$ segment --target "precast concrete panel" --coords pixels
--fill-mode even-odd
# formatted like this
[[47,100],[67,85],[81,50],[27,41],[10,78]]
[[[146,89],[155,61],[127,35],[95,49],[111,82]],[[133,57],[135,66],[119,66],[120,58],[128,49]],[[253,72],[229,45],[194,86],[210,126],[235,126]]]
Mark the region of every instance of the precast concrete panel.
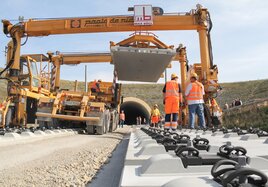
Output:
[[116,72],[117,70],[118,80],[129,81],[152,82],[157,82],[169,64],[171,63],[172,59],[176,53],[176,51],[172,49],[153,49],[143,48],[125,47],[113,46],[111,48],[112,62],[115,66]]

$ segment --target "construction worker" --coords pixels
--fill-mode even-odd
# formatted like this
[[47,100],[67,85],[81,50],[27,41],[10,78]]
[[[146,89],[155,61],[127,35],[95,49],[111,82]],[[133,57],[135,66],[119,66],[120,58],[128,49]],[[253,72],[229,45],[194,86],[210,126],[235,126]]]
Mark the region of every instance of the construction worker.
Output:
[[197,77],[198,77],[196,73],[192,73],[190,78],[190,82],[187,86],[185,92],[185,94],[187,101],[189,112],[189,125],[191,129],[194,129],[195,118],[195,114],[197,114],[199,119],[199,124],[200,128],[206,128],[205,122],[204,111],[204,103],[203,96],[205,93],[203,84],[197,81]]
[[178,77],[177,75],[173,73],[171,76],[171,80],[167,82],[166,83],[163,89],[163,95],[164,99],[163,102],[165,105],[165,120],[164,129],[167,130],[171,130],[176,131],[178,123],[177,124],[178,119],[179,107],[180,102],[182,102],[181,86],[180,85],[178,82]]
[[100,84],[102,81],[100,78],[97,82],[95,79],[91,87],[91,92],[97,93],[100,92]]
[[158,106],[156,103],[151,111],[151,117],[152,127],[158,127],[158,125],[160,118],[160,112],[158,108]]
[[125,114],[123,109],[120,114],[120,119],[119,128],[121,124],[122,129],[125,122]]

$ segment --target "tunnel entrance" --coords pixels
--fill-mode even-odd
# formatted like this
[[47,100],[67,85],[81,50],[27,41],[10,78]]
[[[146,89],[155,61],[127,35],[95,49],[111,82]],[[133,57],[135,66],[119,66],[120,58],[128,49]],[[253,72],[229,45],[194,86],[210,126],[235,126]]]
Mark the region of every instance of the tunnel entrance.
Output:
[[120,111],[124,110],[125,116],[125,124],[129,125],[136,124],[136,118],[140,116],[142,119],[142,123],[144,122],[144,118],[148,124],[150,117],[150,108],[148,104],[142,100],[137,98],[131,97],[126,97],[128,98],[124,98],[123,102],[120,107]]

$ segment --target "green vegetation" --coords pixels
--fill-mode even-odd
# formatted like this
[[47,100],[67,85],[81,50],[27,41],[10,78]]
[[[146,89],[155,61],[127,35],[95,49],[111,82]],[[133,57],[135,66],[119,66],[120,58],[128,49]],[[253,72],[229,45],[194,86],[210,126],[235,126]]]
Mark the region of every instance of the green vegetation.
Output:
[[[75,82],[76,81],[73,81],[61,80],[60,84],[62,89],[65,89],[74,90]],[[78,87],[76,88],[80,91],[83,91],[85,87],[84,82],[78,82]]]
[[[221,84],[222,88],[223,88],[218,95],[217,100],[222,108],[226,102],[230,104],[234,99],[239,98],[243,101],[244,104],[248,103],[252,103],[252,107],[246,107],[246,110],[230,110],[231,112],[226,113],[224,120],[224,125],[231,127],[239,124],[243,127],[247,127],[252,126],[261,127],[268,130],[268,107],[256,107],[255,101],[257,101],[264,98],[268,98],[268,79],[260,80],[240,82],[230,83],[225,83]],[[136,97],[143,100],[149,104],[149,106],[153,106],[155,103],[159,105],[160,110],[163,111],[163,98],[162,94],[163,84],[123,84],[122,87],[122,95],[125,97]],[[6,80],[0,80],[0,99],[2,102],[6,95]],[[61,80],[61,88],[73,90],[74,88],[74,81]],[[78,90],[84,90],[84,83],[79,81],[78,86]]]
[[[232,110],[226,114],[223,120],[223,124],[231,128],[236,125],[237,126],[246,127],[246,128],[251,126],[255,127],[259,127],[263,129],[268,131],[268,106],[259,107],[254,102],[264,98],[268,98],[268,79],[264,80],[249,81],[243,82],[229,83],[225,83],[221,84],[223,90],[218,94],[217,100],[222,108],[226,102],[230,105],[234,99],[239,98],[243,101],[244,104],[248,103],[252,103],[246,109],[240,110]],[[162,96],[162,92],[163,84],[127,84],[123,86],[123,96],[128,97],[128,96],[137,97],[145,101],[151,106],[156,103],[160,106],[160,110],[163,111]]]
[[[268,96],[268,79],[264,79],[266,80],[260,80],[240,82],[230,83],[222,83],[221,85],[223,89],[220,92],[217,98],[217,100],[219,103],[222,108],[226,102],[230,104],[234,99],[239,98],[245,103],[251,102],[262,98],[267,98]],[[139,98],[145,100],[148,104],[152,105],[153,103],[157,103],[161,105],[162,101],[162,92],[163,84],[125,84],[127,85],[123,85],[123,95],[127,97],[128,96],[138,97]]]
[[252,126],[253,127],[257,127],[263,130],[268,131],[268,106],[259,106],[255,104],[250,105],[252,106],[247,107],[243,107],[232,110],[226,111],[223,119],[224,123],[224,126],[228,128],[233,128],[234,126],[238,126],[242,128],[246,129]]
[[244,102],[242,103],[247,103],[263,98],[267,98],[268,96],[268,79],[264,79],[266,80],[244,81],[246,82],[225,83],[221,84],[221,85],[223,89],[220,93],[217,99],[217,100],[220,104],[222,107],[226,102],[230,105],[233,100],[234,99],[239,98]]
[[136,97],[145,101],[151,108],[154,104],[158,104],[158,105],[161,111],[163,111],[163,101],[162,90],[164,85],[162,84],[126,84],[122,85],[122,95],[125,97]]

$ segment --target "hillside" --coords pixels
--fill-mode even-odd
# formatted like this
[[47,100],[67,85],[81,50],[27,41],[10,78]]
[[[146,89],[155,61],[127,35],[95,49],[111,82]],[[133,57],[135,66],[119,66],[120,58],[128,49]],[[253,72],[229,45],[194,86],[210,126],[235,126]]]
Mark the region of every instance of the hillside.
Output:
[[[264,127],[268,129],[268,105],[260,108],[256,107],[256,102],[261,99],[268,98],[268,79],[260,80],[240,82],[230,83],[225,83],[221,84],[222,88],[223,88],[218,95],[217,100],[222,107],[226,102],[230,104],[234,99],[239,98],[243,101],[244,105],[249,105],[246,110],[235,110],[229,111],[224,119],[224,124],[230,127],[239,123],[242,127],[251,126],[255,126]],[[151,106],[156,103],[158,104],[161,111],[163,112],[162,93],[163,84],[123,84],[122,87],[122,95],[125,97],[136,97],[141,99],[148,103]],[[6,80],[0,80],[0,99],[2,102],[6,95]],[[61,88],[73,90],[74,86],[74,81],[61,80]],[[84,90],[84,82],[79,82],[78,86],[78,90]]]
[[[6,97],[6,95],[7,93],[6,94],[7,81],[5,80],[0,80],[0,99],[1,103]],[[61,83],[61,87],[65,89],[68,89],[73,90],[74,88],[74,81],[70,81],[62,80]],[[78,90],[84,90],[84,84],[81,82],[79,82],[78,85]]]
[[[266,80],[260,80],[240,82],[230,83],[222,83],[221,85],[223,89],[220,92],[217,98],[217,100],[222,107],[227,101],[227,103],[231,103],[234,99],[239,98],[244,102],[242,103],[246,103],[262,98],[267,98],[268,96],[268,79],[264,79]],[[121,93],[125,96],[131,96],[138,97],[141,99],[143,99],[150,104],[155,103],[157,103],[161,105],[162,101],[162,92],[163,84],[125,84],[127,85],[123,85],[123,93]]]
[[244,102],[242,103],[247,103],[263,98],[267,98],[268,96],[268,79],[264,79],[266,80],[245,81],[245,82],[225,83],[221,84],[222,88],[223,88],[219,95],[217,99],[218,101],[221,105],[222,107],[227,101],[227,103],[231,103],[233,99],[238,98],[239,98]]
[[[263,99],[267,100],[268,96],[268,79],[263,80],[249,81],[242,82],[230,83],[225,83],[221,84],[222,88],[223,88],[218,95],[217,100],[222,108],[226,102],[230,104],[234,99],[239,98],[243,101],[244,104],[242,108],[235,108],[231,110],[225,112],[225,116],[223,119],[223,124],[229,128],[235,127],[233,125],[239,126],[243,128],[247,128],[251,126],[258,127],[268,131],[268,106],[262,104],[260,105],[258,101]],[[159,84],[147,85],[140,85],[128,84],[123,86],[123,96],[129,96],[138,97],[144,100],[151,106],[155,103],[159,103],[161,111],[163,111],[162,96],[162,91],[163,85]]]
[[[240,98],[244,103],[248,103],[259,99],[268,97],[268,79],[260,80],[240,82],[230,83],[222,83],[221,85],[223,89],[220,92],[217,98],[217,100],[222,107],[226,102],[231,103],[233,99]],[[155,103],[159,104],[162,109],[162,92],[163,84],[124,84],[122,87],[122,95],[125,97],[133,96],[131,97],[137,97],[145,101],[150,105],[152,105]],[[2,101],[6,96],[6,80],[0,80],[0,100]],[[74,89],[74,81],[61,80],[61,88],[68,89]],[[84,82],[79,82],[78,86],[78,90],[84,90]]]
[[[233,99],[239,98],[245,103],[251,102],[259,99],[268,97],[268,79],[260,80],[240,82],[228,83],[222,83],[221,85],[223,89],[220,92],[217,99],[222,107],[226,102],[231,103]],[[145,101],[152,106],[155,102],[161,105],[162,101],[162,92],[163,84],[124,84],[122,87],[122,95],[125,97],[134,96],[132,97],[137,97]],[[0,100],[3,100],[6,96],[6,80],[0,80]],[[74,81],[61,80],[61,88],[68,89],[74,89]],[[78,86],[78,90],[84,90],[84,83],[79,81]]]
[[158,104],[161,111],[163,111],[163,101],[162,90],[164,85],[162,84],[125,84],[123,85],[122,86],[122,95],[125,97],[136,97],[141,99],[148,103],[151,106],[155,105],[153,104]]
[[239,126],[246,129],[250,127],[251,126],[257,127],[262,129],[268,131],[268,99],[264,99],[262,100],[261,100],[250,103],[243,105],[240,107],[234,107],[228,110],[224,111],[223,122],[224,120],[224,126],[229,127],[227,128],[232,128],[235,126]]

